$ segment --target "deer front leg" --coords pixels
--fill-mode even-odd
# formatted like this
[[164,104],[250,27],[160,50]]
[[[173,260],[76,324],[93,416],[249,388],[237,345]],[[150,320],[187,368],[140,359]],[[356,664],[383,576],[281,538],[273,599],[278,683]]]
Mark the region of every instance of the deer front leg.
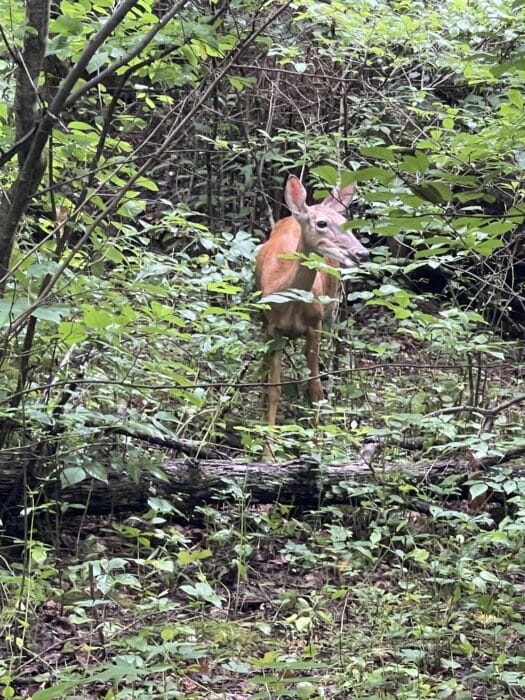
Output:
[[[266,396],[268,407],[268,426],[273,427],[276,423],[276,418],[278,406],[281,394],[281,388],[280,384],[281,378],[281,369],[282,351],[278,350],[270,353],[270,366],[267,379],[269,385],[267,389]],[[263,458],[274,462],[275,456],[271,446],[271,440],[265,444],[263,452]]]
[[323,391],[319,375],[319,354],[321,335],[321,324],[315,327],[309,327],[306,332],[306,341],[305,352],[307,365],[309,369],[311,378],[308,383],[308,393],[311,404],[321,401],[323,398]]
[[268,381],[269,385],[267,389],[268,415],[268,425],[273,427],[276,423],[276,418],[278,406],[281,395],[281,388],[280,384],[281,380],[281,370],[282,350],[276,350],[270,354],[270,367],[268,375]]

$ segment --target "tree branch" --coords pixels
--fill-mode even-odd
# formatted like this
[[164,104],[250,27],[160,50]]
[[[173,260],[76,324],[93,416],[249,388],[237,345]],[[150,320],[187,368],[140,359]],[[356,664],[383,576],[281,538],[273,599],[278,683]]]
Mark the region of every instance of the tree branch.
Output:
[[477,413],[483,416],[488,416],[492,417],[512,406],[525,401],[525,394],[521,394],[511,399],[494,407],[484,408],[476,406],[465,405],[448,407],[436,410],[425,415],[428,417],[465,412]]
[[[225,63],[223,67],[195,102],[182,119],[174,124],[161,144],[146,160],[142,165],[93,221],[84,234],[70,251],[57,270],[51,277],[48,283],[35,300],[24,312],[14,320],[9,329],[9,335],[15,333],[40,305],[47,300],[56,283],[61,277],[73,258],[83,246],[98,226],[108,215],[114,211],[124,196],[134,184],[165,152],[175,139],[181,133],[188,122],[192,120],[198,110],[216,86],[224,77],[238,58],[273,21],[288,8],[293,0],[288,0],[274,12],[270,16],[260,27],[251,33]],[[32,146],[36,143],[39,133],[38,131]],[[47,116],[50,117],[54,114],[50,110]],[[0,282],[5,284],[5,276]],[[55,104],[59,93],[53,102]],[[0,275],[2,270],[0,260]],[[137,0],[128,0],[129,3]]]
[[[34,129],[37,117],[38,89],[38,78],[42,67],[47,41],[49,18],[49,0],[28,0],[26,14],[27,28],[25,34],[22,54],[19,58],[14,103],[16,118],[16,137],[19,142]],[[23,145],[19,152],[19,161],[21,165],[25,159],[28,151],[28,142],[22,141]]]
[[184,6],[189,0],[179,0],[159,21],[155,26],[151,28],[137,45],[128,53],[115,61],[93,78],[85,83],[69,96],[64,104],[65,109],[71,107],[76,101],[93,87],[102,82],[108,77],[114,73],[121,67],[140,54],[146,48],[156,35]]
[[48,139],[69,94],[90,60],[97,50],[114,30],[138,0],[124,0],[97,33],[92,37],[78,60],[60,86],[49,108],[44,114],[26,152],[19,176],[13,186],[10,197],[6,199],[0,212],[0,299],[3,295],[13,246],[18,225],[32,196],[43,176],[44,168],[42,161],[42,154]]

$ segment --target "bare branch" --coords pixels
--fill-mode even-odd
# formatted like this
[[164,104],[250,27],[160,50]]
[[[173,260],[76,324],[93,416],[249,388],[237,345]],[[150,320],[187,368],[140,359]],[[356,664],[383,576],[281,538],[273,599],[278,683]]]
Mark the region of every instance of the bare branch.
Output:
[[525,394],[520,394],[512,399],[491,408],[481,408],[483,407],[465,405],[448,407],[436,410],[425,415],[428,417],[465,412],[477,413],[483,416],[488,416],[493,417],[510,407],[525,401]]

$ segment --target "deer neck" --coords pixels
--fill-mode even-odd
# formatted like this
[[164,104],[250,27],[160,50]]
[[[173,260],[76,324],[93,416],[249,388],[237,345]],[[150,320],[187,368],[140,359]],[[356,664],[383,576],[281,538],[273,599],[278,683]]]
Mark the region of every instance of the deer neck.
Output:
[[[290,289],[295,289],[305,291],[311,291],[316,277],[317,271],[304,266],[301,259],[293,259],[288,261],[290,267],[286,278],[280,286],[280,291],[284,291]],[[301,234],[295,253],[304,255],[307,251]]]

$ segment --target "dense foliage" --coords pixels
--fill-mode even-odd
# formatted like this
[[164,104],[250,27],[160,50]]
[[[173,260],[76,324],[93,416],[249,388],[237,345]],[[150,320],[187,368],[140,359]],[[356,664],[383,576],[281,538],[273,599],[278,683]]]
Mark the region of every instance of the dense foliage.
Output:
[[[3,637],[0,670],[3,697],[368,697],[518,697],[525,683],[519,614],[524,524],[522,479],[509,468],[462,483],[460,477],[423,487],[371,468],[371,486],[346,485],[360,508],[321,508],[302,516],[285,505],[251,510],[236,484],[224,488],[234,505],[199,510],[199,529],[173,527],[178,504],[151,498],[148,513],[109,524],[97,543],[88,520],[73,521],[60,491],[91,480],[105,483],[114,472],[138,482],[144,473],[163,479],[161,444],[195,456],[210,450],[251,461],[259,460],[269,435],[260,410],[267,344],[261,327],[261,302],[251,276],[256,247],[283,214],[282,187],[288,173],[300,174],[317,198],[340,181],[359,186],[351,226],[373,253],[372,261],[346,276],[339,316],[324,340],[327,400],[309,408],[303,395],[305,367],[299,348],[289,343],[282,415],[270,438],[279,459],[302,455],[321,463],[345,463],[365,438],[383,441],[383,462],[412,460],[411,447],[428,457],[459,452],[477,469],[482,458],[515,455],[524,450],[521,339],[524,327],[525,4],[522,0],[422,2],[251,2],[62,1],[10,0],[0,6],[0,470],[14,485],[0,512],[7,533],[0,568]],[[49,645],[34,644],[37,624],[64,628]],[[506,503],[499,515],[478,508],[489,490]],[[444,502],[468,495],[472,513]],[[46,657],[45,647],[56,645],[62,654]]]

